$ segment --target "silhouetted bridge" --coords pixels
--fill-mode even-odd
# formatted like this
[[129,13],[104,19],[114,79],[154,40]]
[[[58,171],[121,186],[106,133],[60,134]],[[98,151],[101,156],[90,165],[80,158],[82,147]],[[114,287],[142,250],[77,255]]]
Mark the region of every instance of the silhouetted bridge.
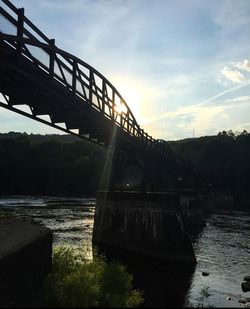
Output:
[[[98,245],[103,244],[174,261],[195,262],[192,246],[185,233],[183,216],[193,217],[189,207],[197,195],[190,190],[207,188],[208,183],[203,174],[179,160],[166,141],[153,138],[140,127],[126,102],[116,88],[101,74],[90,65],[57,47],[54,39],[50,39],[24,15],[24,9],[17,9],[9,0],[0,0],[0,106],[63,131],[109,148],[104,171],[106,182],[104,188],[113,190],[101,194],[97,200],[93,241]],[[144,192],[123,194],[114,191],[122,188],[126,188],[132,189]],[[166,191],[165,193],[144,193],[148,191],[155,192]],[[188,189],[188,192],[180,194],[183,189]],[[198,206],[201,209],[202,197]],[[181,208],[184,200],[185,207]]]
[[[166,141],[155,139],[144,131],[139,125],[129,107],[116,88],[100,73],[91,66],[78,58],[56,47],[54,39],[50,39],[29,20],[24,14],[24,8],[18,9],[8,0],[0,0],[1,5],[0,12],[0,106],[63,131],[104,146],[108,146],[116,151],[116,155],[112,157],[113,163],[112,183],[117,183],[121,186],[128,182],[135,183],[134,188],[153,191],[157,190],[176,189],[179,183],[177,178],[182,179],[182,187],[194,187],[194,183],[185,185],[184,173],[194,174],[194,170],[180,162]],[[122,183],[119,179],[127,167],[133,165],[128,172],[139,176],[125,179]],[[172,184],[167,187],[162,183],[170,183]],[[199,178],[196,185],[201,183]]]
[[[154,139],[141,129],[125,101],[113,85],[99,72],[85,62],[55,46],[55,40],[47,38],[24,14],[24,9],[18,9],[8,1],[1,0],[6,7],[0,9],[1,53],[1,91],[7,104],[2,106],[36,120],[47,124],[64,131],[103,145],[109,145],[115,125],[119,136],[134,144],[142,146],[162,156],[167,156],[169,152],[168,144],[164,141]],[[30,113],[19,111],[14,106],[27,104],[30,109]],[[50,119],[46,121],[38,117],[42,115],[48,115]],[[66,127],[59,125],[64,123]]]

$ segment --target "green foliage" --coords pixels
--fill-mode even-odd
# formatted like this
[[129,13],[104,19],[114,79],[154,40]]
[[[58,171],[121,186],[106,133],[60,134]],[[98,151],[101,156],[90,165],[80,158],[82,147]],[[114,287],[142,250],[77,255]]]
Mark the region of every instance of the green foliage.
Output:
[[[89,196],[94,195],[99,188],[104,168],[107,151],[105,148],[77,139],[69,135],[30,135],[12,132],[8,134],[0,134],[0,194],[58,195]],[[229,189],[234,193],[238,206],[241,201],[248,207],[244,200],[247,200],[250,184],[250,133],[245,130],[241,132],[234,132],[230,130],[220,132],[214,136],[206,136],[198,138],[193,138],[169,142],[170,146],[183,161],[204,172],[209,178],[213,189]],[[164,181],[175,187],[170,172]]]
[[[54,140],[48,140],[48,136],[41,136],[36,137],[31,135],[16,135],[10,134],[0,135],[0,194],[22,194],[69,195],[74,196],[93,195],[97,191],[103,168],[105,156],[105,149],[81,140],[75,141],[60,142],[59,136],[57,141],[54,135]],[[45,141],[41,140],[44,137]]]
[[53,254],[52,273],[48,275],[45,284],[45,294],[46,302],[49,307],[111,307],[137,307],[143,302],[142,293],[136,290],[132,290],[132,277],[121,263],[115,262],[108,263],[103,256],[95,254],[93,260],[89,260],[85,258],[83,252],[67,246],[62,246],[54,249]]
[[178,155],[184,159],[190,162],[199,169],[205,172],[209,177],[215,188],[223,188],[235,190],[244,190],[249,191],[250,181],[250,163],[249,159],[250,155],[250,134],[245,130],[240,133],[229,130],[230,131],[225,131],[219,132],[217,136],[208,136],[197,138],[182,140],[174,142],[170,142],[171,147],[175,150]]

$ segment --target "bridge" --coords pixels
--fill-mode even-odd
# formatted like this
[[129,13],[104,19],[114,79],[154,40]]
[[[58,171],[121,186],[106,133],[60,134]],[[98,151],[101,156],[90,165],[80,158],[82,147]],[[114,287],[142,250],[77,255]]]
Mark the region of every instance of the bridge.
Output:
[[[190,217],[189,208],[182,209],[181,204],[189,205],[203,190],[208,190],[208,180],[203,174],[178,158],[166,141],[153,138],[140,127],[128,105],[115,87],[100,73],[87,63],[56,46],[54,39],[50,39],[25,16],[23,8],[17,8],[8,0],[0,0],[0,106],[4,108],[60,130],[108,148],[107,161],[105,165],[104,174],[105,181],[103,187],[107,191],[97,199],[93,240],[98,245],[102,244],[113,246],[159,258],[183,262],[194,263],[195,259],[191,243],[186,235],[183,216]],[[121,193],[124,189],[128,191],[137,190],[140,194],[133,192]],[[199,209],[203,202],[200,198]]]
[[[181,184],[177,179],[182,181],[181,186],[189,188],[194,186],[194,180],[199,187],[201,183],[200,178],[205,178],[202,174],[178,159],[166,141],[153,138],[140,127],[128,105],[115,87],[100,73],[87,63],[56,46],[54,39],[50,39],[25,16],[23,8],[18,9],[8,0],[0,0],[1,5],[0,10],[0,106],[75,136],[106,147],[111,150],[110,165],[112,161],[112,174],[106,185],[106,189],[121,188],[132,182],[132,189],[155,191],[163,191],[167,189],[176,189]],[[138,175],[132,179],[125,175],[131,172],[132,164],[132,174]],[[184,178],[185,173],[190,176]],[[170,186],[165,185],[170,181]],[[192,184],[189,182],[192,177]],[[124,179],[120,179],[122,174]]]

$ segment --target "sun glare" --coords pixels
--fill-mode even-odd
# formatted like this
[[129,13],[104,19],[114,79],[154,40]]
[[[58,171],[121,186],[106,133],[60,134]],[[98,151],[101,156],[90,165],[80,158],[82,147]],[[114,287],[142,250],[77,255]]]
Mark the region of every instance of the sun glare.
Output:
[[[125,84],[120,87],[119,88],[120,92],[127,104],[130,109],[136,118],[137,117],[139,116],[139,107],[141,99],[141,96],[139,92],[135,90],[128,86],[128,85]],[[128,112],[126,111],[128,110],[124,111],[124,107],[126,110],[126,106],[124,104],[120,104],[121,106],[122,107],[117,107],[117,109],[120,109],[120,113],[123,112],[123,113]],[[119,110],[116,111],[119,113]]]
[[126,108],[125,104],[121,103],[116,103],[114,108],[117,113],[120,114],[124,113],[125,115],[127,112],[127,106]]

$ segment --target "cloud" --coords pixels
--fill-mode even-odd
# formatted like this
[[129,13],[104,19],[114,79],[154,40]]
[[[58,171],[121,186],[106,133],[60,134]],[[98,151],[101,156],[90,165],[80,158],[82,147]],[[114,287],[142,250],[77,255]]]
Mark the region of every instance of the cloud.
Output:
[[[143,124],[147,124],[150,123],[166,118],[173,118],[177,116],[191,114],[189,113],[194,113],[204,108],[207,104],[208,103],[226,94],[233,92],[242,88],[250,85],[250,83],[249,82],[244,84],[233,87],[217,94],[206,99],[200,103],[178,108],[176,111],[167,112],[155,117],[152,117],[147,119],[143,119]],[[242,96],[232,99],[226,100],[226,102],[241,101],[245,101],[250,99],[250,96]],[[209,109],[213,107],[208,106]]]
[[233,82],[234,83],[244,83],[246,81],[246,77],[239,71],[237,70],[233,70],[226,66],[225,66],[221,72],[225,77],[227,79]]
[[243,102],[250,101],[250,96],[241,96],[231,99],[226,100],[226,102]]
[[250,60],[246,59],[245,60],[238,62],[232,62],[223,68],[221,72],[224,77],[228,80],[236,84],[241,84],[250,81],[250,74],[249,76],[250,70]]
[[[181,108],[173,112],[169,112],[159,116],[160,117],[155,118],[153,123],[145,123],[144,127],[156,138],[163,138],[167,140],[172,139],[177,139],[190,137],[194,135],[194,131],[196,137],[200,136],[217,134],[220,130],[241,130],[249,128],[248,113],[250,101],[245,98],[238,97],[226,103],[223,101],[216,106],[199,106],[195,105],[187,107]],[[238,99],[238,104],[236,104],[236,99]]]
[[211,107],[207,107],[199,105],[190,105],[192,106],[181,107],[174,111],[164,113],[156,117],[153,117],[149,119],[144,119],[144,124],[146,124],[157,121],[163,119],[173,119],[179,117],[181,117],[181,119],[186,119],[189,121],[191,116],[193,116],[193,118],[197,118],[197,116],[199,116],[203,114],[207,116],[209,118],[214,114],[222,112],[225,107],[221,106]]
[[206,99],[199,104],[197,105],[203,105],[212,101],[213,101],[218,98],[226,94],[232,93],[233,92],[250,85],[249,81],[248,83],[247,81],[246,83],[238,85],[223,91],[217,94]]
[[[178,108],[176,110],[163,113],[154,117],[150,117],[142,120],[143,127],[151,133],[153,133],[154,138],[160,138],[171,139],[184,138],[193,136],[193,132],[195,129],[195,135],[197,136],[217,134],[220,131],[224,129],[228,130],[231,129],[235,130],[239,127],[244,128],[240,123],[247,116],[250,102],[250,95],[243,95],[226,99],[220,99],[225,95],[230,94],[245,87],[250,85],[250,83],[248,82],[233,87],[217,94],[205,100],[200,103]],[[216,100],[216,105],[207,104]]]
[[150,130],[155,138],[163,138],[168,139],[184,138],[193,136],[194,129],[196,136],[201,135],[207,135],[209,131],[212,134],[218,131],[217,125],[220,121],[215,121],[215,119],[219,119],[219,120],[227,118],[226,114],[227,107],[223,106],[213,106],[215,107],[199,106],[194,105],[189,107],[180,108],[173,112],[164,113],[164,114],[156,118],[150,120],[158,120],[152,124],[147,122],[144,126],[145,128]]
[[234,65],[235,67],[243,71],[245,71],[250,72],[250,60],[243,60],[245,61],[234,63]]

